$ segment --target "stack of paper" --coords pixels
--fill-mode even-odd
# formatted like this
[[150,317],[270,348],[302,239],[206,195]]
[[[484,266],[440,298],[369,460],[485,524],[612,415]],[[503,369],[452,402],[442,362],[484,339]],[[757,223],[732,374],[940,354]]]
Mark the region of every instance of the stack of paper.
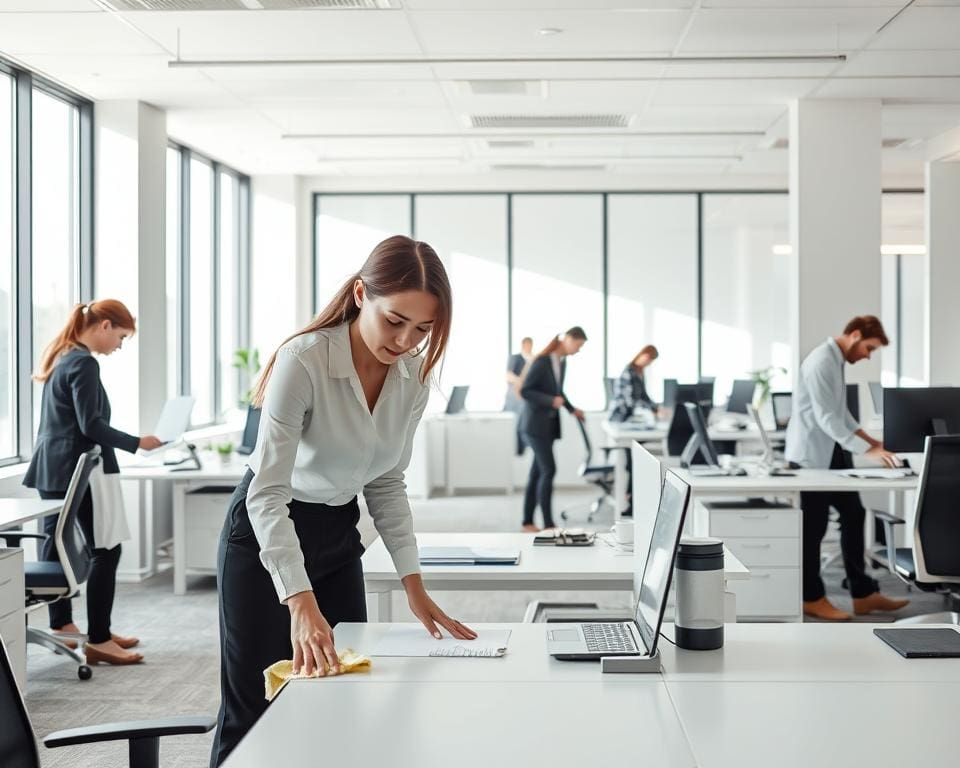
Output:
[[419,561],[421,565],[515,565],[519,563],[520,553],[518,549],[492,548],[457,546],[419,547]]

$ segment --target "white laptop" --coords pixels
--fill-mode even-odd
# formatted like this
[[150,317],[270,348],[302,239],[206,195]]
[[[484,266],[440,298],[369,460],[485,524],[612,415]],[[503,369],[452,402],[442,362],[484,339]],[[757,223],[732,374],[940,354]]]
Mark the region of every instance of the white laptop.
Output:
[[690,496],[689,486],[672,472],[668,471],[664,480],[659,506],[640,585],[634,620],[621,622],[559,623],[549,627],[547,631],[548,654],[562,660],[596,660],[611,656],[654,656],[673,572],[676,553]]
[[793,472],[787,472],[783,462],[777,459],[773,445],[768,433],[764,427],[760,416],[757,410],[751,404],[747,404],[747,409],[756,426],[764,446],[764,451],[761,461],[763,467],[769,475],[794,476]]

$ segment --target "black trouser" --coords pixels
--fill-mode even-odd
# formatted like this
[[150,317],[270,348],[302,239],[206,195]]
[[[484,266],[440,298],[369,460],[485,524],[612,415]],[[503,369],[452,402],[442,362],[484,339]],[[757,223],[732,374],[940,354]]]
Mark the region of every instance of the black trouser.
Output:
[[[828,526],[829,510],[832,506],[839,514],[841,535],[840,542],[842,556],[851,596],[855,598],[866,597],[878,590],[878,583],[866,574],[864,529],[865,511],[858,492],[801,492],[802,524],[803,601],[817,600],[825,596],[825,588],[820,573],[820,561],[821,543]],[[830,469],[849,468],[850,462],[838,444],[835,448],[831,461]]]
[[554,525],[552,514],[552,501],[553,483],[556,472],[556,465],[553,453],[553,438],[532,435],[525,432],[522,439],[532,448],[533,460],[528,478],[524,500],[523,525],[533,524],[534,512],[538,502],[542,513],[544,527],[550,527]]
[[[101,643],[111,640],[111,616],[116,586],[116,573],[121,554],[121,544],[110,549],[94,548],[93,521],[93,505],[89,487],[81,502],[77,520],[92,552],[91,564],[85,587],[88,626],[87,633],[89,643]],[[50,626],[55,630],[73,622],[71,600],[61,598],[48,606]],[[43,543],[40,556],[42,561],[59,561],[54,537],[58,515],[49,515],[44,520],[44,532],[48,537]],[[41,499],[64,499],[66,491],[41,491],[39,493]]]
[[[292,658],[289,610],[279,599],[270,576],[260,560],[260,548],[251,528],[246,507],[246,493],[253,474],[249,469],[233,495],[218,549],[218,578],[221,660],[221,704],[210,764],[218,767],[266,709],[263,670],[279,660]],[[305,566],[322,614],[332,627],[342,621],[366,621],[366,608],[363,577],[360,559],[363,549],[357,527],[359,507],[356,498],[344,506],[331,506],[294,500],[288,505],[304,557]]]

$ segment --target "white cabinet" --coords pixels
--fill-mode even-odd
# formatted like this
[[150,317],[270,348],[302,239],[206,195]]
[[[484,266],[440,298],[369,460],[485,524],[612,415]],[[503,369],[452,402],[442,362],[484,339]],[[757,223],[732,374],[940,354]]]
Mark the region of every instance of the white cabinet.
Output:
[[789,505],[775,502],[749,502],[743,501],[703,502],[696,515],[695,534],[719,537],[728,548],[750,571],[749,580],[728,582],[727,589],[736,594],[738,621],[802,621],[801,602],[801,511]]
[[228,510],[229,503],[233,493],[233,488],[215,486],[207,486],[190,491],[185,494],[184,539],[186,572],[192,574],[212,574],[216,572],[217,551],[220,535]]
[[23,554],[22,548],[0,548],[0,638],[10,658],[13,670],[21,691],[26,689],[26,651],[24,602],[25,598]]

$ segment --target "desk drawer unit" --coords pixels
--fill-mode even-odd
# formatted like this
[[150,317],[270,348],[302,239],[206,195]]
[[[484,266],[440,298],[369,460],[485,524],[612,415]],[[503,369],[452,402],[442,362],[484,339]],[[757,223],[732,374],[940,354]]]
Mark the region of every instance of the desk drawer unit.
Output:
[[204,488],[185,494],[185,537],[186,567],[188,571],[214,573],[216,569],[216,560],[220,534],[225,521],[233,489],[212,489]]
[[21,690],[25,690],[26,676],[24,589],[23,550],[18,548],[0,548],[0,636],[9,656]]
[[800,569],[801,527],[800,510],[782,504],[766,507],[756,503],[740,506],[732,502],[708,502],[703,505],[707,513],[708,534],[722,539],[731,552],[750,569],[750,579],[743,581],[730,581],[727,588],[737,595],[737,619],[761,621],[801,621],[800,599],[801,587]]

